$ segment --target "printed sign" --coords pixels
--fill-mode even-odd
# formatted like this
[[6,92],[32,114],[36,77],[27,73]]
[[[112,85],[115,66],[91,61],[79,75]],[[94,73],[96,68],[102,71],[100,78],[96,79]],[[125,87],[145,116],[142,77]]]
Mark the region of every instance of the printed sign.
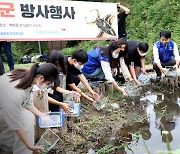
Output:
[[52,0],[54,1],[46,0],[0,0],[0,41],[5,40],[23,41],[50,40],[89,40],[108,39],[112,40],[118,38],[117,17],[117,7],[116,3],[84,2],[86,1],[68,1]]

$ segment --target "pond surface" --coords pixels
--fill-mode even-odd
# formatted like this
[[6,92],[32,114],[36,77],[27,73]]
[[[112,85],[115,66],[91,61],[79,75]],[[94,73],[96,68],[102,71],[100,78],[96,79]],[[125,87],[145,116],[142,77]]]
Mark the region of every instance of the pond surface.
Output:
[[167,146],[170,142],[170,147],[172,151],[180,149],[180,93],[174,92],[169,93],[166,91],[163,92],[159,91],[158,92],[151,89],[152,90],[146,91],[142,92],[144,93],[139,97],[132,97],[128,100],[128,104],[133,104],[133,107],[127,111],[126,115],[127,115],[126,119],[128,119],[123,128],[117,131],[118,138],[122,141],[116,141],[116,147],[120,143],[130,143],[124,149],[122,153],[133,154],[131,153],[140,154],[148,153],[148,151],[153,154],[162,152],[163,153],[167,153]]

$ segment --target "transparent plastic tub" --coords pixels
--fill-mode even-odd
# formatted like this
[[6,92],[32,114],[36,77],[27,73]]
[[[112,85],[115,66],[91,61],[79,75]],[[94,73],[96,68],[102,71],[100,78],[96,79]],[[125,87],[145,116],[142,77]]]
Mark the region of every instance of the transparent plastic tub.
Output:
[[72,93],[66,93],[68,94],[63,94],[63,102],[70,104],[72,104],[76,102],[72,95]]
[[138,78],[141,83],[141,85],[146,85],[151,84],[151,79],[149,75],[141,73]]
[[46,114],[42,116],[38,116],[38,126],[41,128],[58,127],[61,127],[64,123],[64,114],[60,112],[52,112],[48,113],[44,113]]
[[106,105],[108,103],[108,99],[106,97],[102,97],[104,98],[101,98],[97,101],[96,101],[94,105],[95,107],[98,111],[103,109]]
[[40,146],[44,148],[41,152],[43,154],[49,153],[47,152],[50,151],[57,143],[60,139],[59,136],[50,129],[47,129],[43,134],[40,139],[37,143],[36,146]]
[[176,71],[173,67],[174,66],[167,66],[165,67],[168,71],[166,76],[173,77],[178,75],[177,69]]
[[60,110],[59,111],[66,116],[79,116],[81,113],[81,107],[79,103],[75,103],[70,105],[71,111],[72,113],[68,114],[67,115],[61,107],[60,106]]
[[140,96],[140,95],[142,88],[143,87],[139,87],[135,85],[134,81],[130,81],[125,83],[126,89],[126,93],[127,91],[128,96],[134,97],[135,96]]

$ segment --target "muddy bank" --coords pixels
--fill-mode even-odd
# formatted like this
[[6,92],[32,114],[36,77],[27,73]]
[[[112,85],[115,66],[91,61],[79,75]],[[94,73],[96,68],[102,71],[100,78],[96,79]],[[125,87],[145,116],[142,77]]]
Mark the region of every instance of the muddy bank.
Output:
[[[91,153],[95,152],[100,154],[111,153],[126,153],[127,148],[130,152],[132,150],[129,143],[140,139],[139,133],[144,140],[148,140],[151,136],[149,130],[150,126],[148,121],[148,117],[146,112],[147,100],[139,102],[140,97],[127,98],[121,95],[118,91],[114,90],[113,94],[109,95],[107,93],[103,95],[109,98],[109,102],[103,110],[98,111],[86,102],[81,104],[82,106],[82,114],[78,117],[72,117],[67,119],[67,127],[65,133],[61,132],[60,136],[61,140],[49,153],[61,153],[65,154],[78,153]],[[141,94],[142,97],[147,91],[153,91],[158,92],[165,93],[170,96],[174,93],[174,89],[170,87],[165,87],[160,83],[155,83],[150,86],[143,87]],[[137,131],[138,135],[136,136]]]

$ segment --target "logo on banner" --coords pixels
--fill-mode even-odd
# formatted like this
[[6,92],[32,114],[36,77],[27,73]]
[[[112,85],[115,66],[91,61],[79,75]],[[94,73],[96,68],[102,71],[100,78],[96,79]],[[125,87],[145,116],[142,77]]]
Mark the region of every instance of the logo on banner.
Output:
[[13,3],[1,2],[0,3],[0,17],[16,17],[14,16],[16,15],[12,14],[14,10],[14,4]]

